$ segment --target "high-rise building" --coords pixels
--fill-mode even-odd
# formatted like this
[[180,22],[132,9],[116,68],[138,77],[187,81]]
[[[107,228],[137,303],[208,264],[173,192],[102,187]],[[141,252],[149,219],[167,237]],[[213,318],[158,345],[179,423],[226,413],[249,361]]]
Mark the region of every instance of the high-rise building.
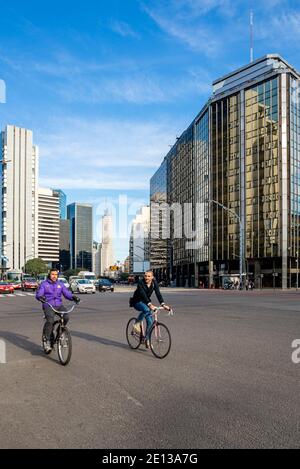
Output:
[[101,271],[102,275],[106,275],[109,270],[110,266],[114,265],[113,241],[113,222],[112,215],[106,210],[102,218],[102,238],[101,261]]
[[170,222],[168,218],[167,200],[168,190],[167,192],[168,160],[166,156],[160,167],[152,177],[150,181],[150,215],[151,223],[150,250],[151,254],[150,261],[150,266],[153,271],[156,278],[159,281],[169,282],[170,273],[169,268],[170,244]]
[[65,193],[60,189],[53,189],[58,195],[59,199],[59,203],[60,219],[67,219],[67,206],[66,202],[67,198]]
[[96,276],[97,277],[101,276],[101,258],[102,244],[94,241],[93,244],[93,267],[92,269]]
[[59,231],[60,227],[59,222],[59,200],[58,193],[52,189],[44,188],[39,188],[38,193],[39,193],[38,200],[38,257],[42,259],[51,267],[59,263]]
[[150,269],[150,246],[149,242],[150,224],[150,206],[142,206],[138,212],[132,222],[131,232],[130,239],[130,253],[129,251],[131,273],[142,273]]
[[299,195],[300,179],[299,171],[300,163],[300,74],[279,55],[267,55],[213,82],[211,97],[187,129],[176,142],[166,158],[167,171],[164,175],[170,212],[170,236],[171,254],[169,262],[173,280],[179,285],[199,286],[199,284],[219,287],[227,277],[237,278],[243,285],[252,279],[259,286],[270,286],[286,288],[297,284],[300,246],[300,199]]
[[0,135],[0,249],[2,261],[1,270],[21,270],[28,260],[37,257],[38,253],[38,148],[33,145],[33,135],[31,130],[8,125]]
[[93,237],[92,239],[93,231],[93,209],[91,204],[73,203],[67,206],[67,215],[70,222],[70,241],[71,263],[71,268],[75,269],[78,268],[88,271],[92,271],[92,247]]
[[59,258],[60,270],[65,271],[69,269],[70,267],[70,220],[68,220],[60,219],[59,222],[60,226],[59,233]]

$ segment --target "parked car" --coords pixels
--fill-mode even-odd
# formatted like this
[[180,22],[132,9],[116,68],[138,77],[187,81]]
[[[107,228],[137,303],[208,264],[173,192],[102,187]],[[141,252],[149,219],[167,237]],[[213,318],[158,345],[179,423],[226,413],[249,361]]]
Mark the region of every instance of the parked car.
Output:
[[39,286],[38,281],[34,278],[26,278],[26,279],[22,281],[22,291],[31,290],[37,290],[38,286]]
[[113,285],[109,280],[105,279],[100,279],[98,282],[98,286],[99,292],[103,292],[108,291],[114,292],[114,287]]
[[14,287],[9,282],[1,281],[0,284],[0,294],[2,293],[6,293],[9,294],[14,293]]
[[73,281],[71,284],[71,289],[73,293],[94,293],[96,292],[96,288],[93,282],[85,279],[80,279]]

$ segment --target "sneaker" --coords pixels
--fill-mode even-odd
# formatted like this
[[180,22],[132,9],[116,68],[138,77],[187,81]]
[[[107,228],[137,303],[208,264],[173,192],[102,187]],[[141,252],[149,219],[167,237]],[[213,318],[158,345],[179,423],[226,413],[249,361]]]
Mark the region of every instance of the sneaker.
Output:
[[146,341],[145,339],[145,348],[148,349],[150,348],[150,342],[148,338]]
[[50,353],[52,349],[52,347],[50,341],[45,341],[44,346],[45,353]]
[[133,330],[136,334],[140,334],[141,332],[141,324],[140,322],[136,322],[133,326]]

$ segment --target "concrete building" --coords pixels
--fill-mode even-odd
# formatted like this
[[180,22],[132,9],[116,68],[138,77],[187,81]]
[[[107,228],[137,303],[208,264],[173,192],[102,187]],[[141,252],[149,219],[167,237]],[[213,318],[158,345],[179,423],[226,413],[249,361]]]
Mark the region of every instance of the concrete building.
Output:
[[108,275],[109,270],[110,266],[114,265],[113,241],[113,221],[112,216],[106,209],[106,211],[102,218],[102,238],[101,261],[101,275]]
[[178,203],[178,213],[171,209],[170,224],[170,257],[169,264],[172,280],[181,286],[222,286],[224,279],[229,277],[236,278],[243,284],[251,280],[258,286],[287,288],[299,284],[299,267],[300,181],[299,171],[300,163],[300,77],[299,73],[280,56],[274,54],[265,56],[214,81],[210,98],[190,125],[176,142],[166,158],[167,169],[165,179],[169,207]]
[[130,250],[129,254],[130,260],[130,267],[131,273],[136,273],[134,274],[142,273],[150,269],[150,245],[149,241],[150,229],[150,206],[142,206],[133,220],[132,223],[130,239]]
[[67,206],[67,215],[70,222],[70,241],[71,263],[71,268],[74,269],[79,268],[88,271],[92,271],[92,247],[93,237],[92,239],[93,231],[93,209],[91,204],[73,203]]
[[33,143],[33,135],[31,130],[8,125],[0,135],[0,240],[0,250],[2,258],[1,270],[19,270],[23,268],[27,260],[37,257],[38,253],[38,176],[39,172],[38,149]]
[[59,230],[60,226],[59,221],[59,200],[58,193],[51,189],[45,188],[39,188],[38,203],[38,257],[42,259],[51,267],[59,263]]
[[95,273],[96,277],[102,276],[101,275],[101,260],[102,244],[94,241],[93,244],[93,266],[92,271]]

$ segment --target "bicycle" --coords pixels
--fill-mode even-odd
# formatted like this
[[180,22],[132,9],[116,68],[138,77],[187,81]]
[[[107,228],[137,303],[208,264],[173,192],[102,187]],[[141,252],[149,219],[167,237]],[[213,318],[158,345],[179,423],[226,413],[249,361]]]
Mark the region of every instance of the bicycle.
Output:
[[73,305],[70,310],[66,311],[58,311],[53,308],[50,304],[46,302],[45,304],[49,305],[54,312],[59,318],[58,320],[54,321],[53,328],[50,338],[51,350],[46,350],[45,346],[46,342],[46,338],[43,330],[42,341],[43,347],[45,354],[49,355],[55,348],[55,344],[57,344],[57,349],[58,357],[60,362],[63,366],[67,365],[70,361],[72,352],[72,341],[70,332],[68,328],[64,323],[64,315],[72,312],[77,304]]
[[[153,354],[156,358],[162,359],[166,357],[170,351],[171,345],[171,335],[166,325],[158,321],[157,315],[159,310],[163,310],[163,307],[157,307],[152,314],[154,321],[151,327],[149,335],[149,345],[151,350]],[[145,333],[146,330],[145,319],[143,320],[140,334],[134,331],[133,327],[136,322],[136,318],[132,318],[127,322],[126,332],[126,336],[129,347],[136,350],[146,340]],[[169,310],[168,316],[173,316],[173,310]]]

